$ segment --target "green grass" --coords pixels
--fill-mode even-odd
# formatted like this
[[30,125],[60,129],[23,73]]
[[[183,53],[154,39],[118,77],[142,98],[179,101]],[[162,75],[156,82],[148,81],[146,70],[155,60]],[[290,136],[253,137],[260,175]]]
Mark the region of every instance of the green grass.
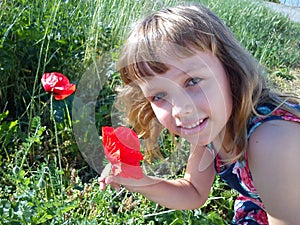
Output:
[[[138,1],[120,0],[107,1],[99,0],[71,0],[67,1],[57,0],[5,0],[0,2],[0,136],[0,176],[0,224],[228,224],[232,216],[232,207],[236,194],[217,177],[207,204],[202,209],[181,211],[167,209],[158,205],[135,193],[130,193],[124,190],[117,191],[110,188],[104,192],[100,192],[96,181],[97,175],[83,159],[75,141],[70,117],[72,100],[72,95],[64,101],[51,100],[50,95],[44,92],[39,81],[44,72],[55,71],[61,72],[70,78],[72,82],[78,83],[83,73],[92,61],[109,51],[120,47],[132,22],[164,4],[169,5],[176,4],[177,0],[167,0],[154,2],[143,0]],[[300,25],[291,22],[286,18],[250,1],[226,0],[217,0],[208,4],[228,25],[246,48],[253,53],[258,60],[267,67],[272,83],[282,89],[289,91],[299,91],[300,52],[298,48]],[[120,82],[118,74],[113,72],[99,95],[95,114],[97,128],[111,123],[110,112],[115,96],[115,88]],[[169,147],[164,146],[166,155]]]
[[300,56],[298,44],[298,38],[300,34],[299,24],[295,23],[291,23],[287,17],[277,13],[266,7],[262,4],[262,1],[247,1],[243,0],[238,2],[234,0],[227,1],[227,4],[222,4],[222,0],[210,4],[211,8],[222,18],[231,29],[239,40],[242,42],[243,46],[247,49],[264,65],[268,68],[285,67],[299,67],[300,63]]

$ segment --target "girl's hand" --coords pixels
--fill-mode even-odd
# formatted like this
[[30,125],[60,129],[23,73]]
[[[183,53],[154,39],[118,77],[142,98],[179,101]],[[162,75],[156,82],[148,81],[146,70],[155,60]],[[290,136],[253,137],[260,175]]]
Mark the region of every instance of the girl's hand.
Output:
[[107,186],[107,185],[111,185],[113,187],[117,190],[120,190],[120,184],[117,184],[113,182],[111,177],[113,176],[102,176],[98,178],[99,185],[100,185],[99,189],[101,190],[105,190]]
[[117,175],[118,176],[111,175],[107,175],[109,176],[102,176],[98,178],[98,181],[100,186],[100,190],[105,190],[107,186],[107,185],[111,185],[114,189],[120,190],[120,187],[123,186],[128,190],[132,192],[139,192],[146,188],[150,186],[158,183],[162,181],[163,180],[159,178],[151,177],[144,175],[143,178],[139,179],[129,178],[125,178],[121,176]]
[[145,178],[150,178],[143,173],[141,168],[136,166],[125,165],[122,169],[124,169],[120,171],[122,172],[117,175],[114,175],[114,172],[119,168],[114,168],[111,164],[107,164],[103,171],[98,179],[99,184],[100,186],[100,190],[105,190],[108,184],[109,185],[110,185],[116,189],[119,190],[121,185],[125,186],[128,190],[131,190],[135,188],[133,187],[140,186],[146,186],[153,183],[152,179],[147,179]]
[[98,178],[98,181],[100,186],[100,190],[105,190],[108,184],[109,185],[110,185],[117,190],[120,190],[122,184],[122,186],[123,186],[130,191],[136,191],[135,188],[136,187],[146,186],[150,184],[148,183],[146,183],[144,178],[141,182],[140,178],[139,180],[131,178],[126,178],[119,176],[110,175],[108,176],[102,176]]

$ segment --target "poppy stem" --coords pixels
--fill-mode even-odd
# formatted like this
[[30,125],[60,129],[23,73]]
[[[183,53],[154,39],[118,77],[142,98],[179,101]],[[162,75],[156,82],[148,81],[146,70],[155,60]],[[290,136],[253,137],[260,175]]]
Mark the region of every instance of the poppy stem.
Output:
[[58,134],[56,121],[54,116],[53,107],[53,100],[54,96],[55,95],[51,94],[50,101],[50,118],[53,122],[54,127],[55,141],[58,157],[59,168],[60,172],[59,171],[60,178],[60,182],[61,190],[63,190],[63,180],[62,176],[63,172],[61,161],[62,161],[61,159],[62,157],[61,152],[58,141]]

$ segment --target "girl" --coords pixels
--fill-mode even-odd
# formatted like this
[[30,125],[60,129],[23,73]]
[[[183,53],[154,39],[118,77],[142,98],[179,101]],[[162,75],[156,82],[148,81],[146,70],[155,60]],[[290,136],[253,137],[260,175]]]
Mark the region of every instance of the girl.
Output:
[[190,144],[190,153],[184,177],[176,180],[166,180],[145,175],[139,180],[114,176],[101,177],[99,181],[102,190],[109,184],[118,187],[123,184],[128,190],[139,192],[154,201],[169,208],[180,209],[194,209],[202,206],[207,199],[216,174],[240,193],[234,205],[235,214],[231,224],[299,224],[300,220],[300,180],[297,172],[300,155],[300,113],[295,98],[274,92],[266,87],[262,71],[256,60],[243,49],[230,31],[218,17],[208,9],[200,6],[179,6],[163,10],[152,14],[136,25],[132,31],[121,53],[118,68],[125,86],[119,97],[123,109],[127,114],[130,125],[143,137],[148,152],[154,152],[158,136],[163,127],[187,140]]

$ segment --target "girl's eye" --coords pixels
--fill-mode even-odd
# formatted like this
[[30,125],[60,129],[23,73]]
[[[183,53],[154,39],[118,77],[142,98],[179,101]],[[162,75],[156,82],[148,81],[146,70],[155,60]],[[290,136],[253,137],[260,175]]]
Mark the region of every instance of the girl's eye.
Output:
[[194,86],[198,84],[201,80],[201,78],[195,77],[196,78],[192,78],[188,80],[187,85],[188,86]]
[[161,92],[163,93],[158,93],[153,96],[152,95],[151,101],[153,102],[157,101],[162,100],[166,97],[166,93]]

